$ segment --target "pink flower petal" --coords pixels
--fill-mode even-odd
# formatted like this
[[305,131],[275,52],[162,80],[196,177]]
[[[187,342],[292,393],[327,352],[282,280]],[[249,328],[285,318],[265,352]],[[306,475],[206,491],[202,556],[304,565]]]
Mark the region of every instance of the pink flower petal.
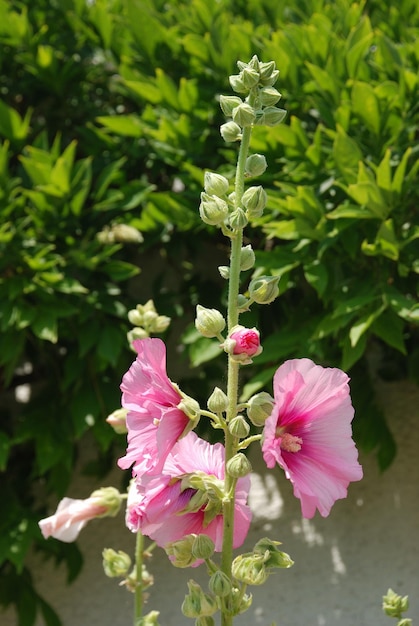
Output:
[[128,410],[126,421],[128,433],[127,437],[128,443],[126,455],[118,460],[118,465],[125,470],[133,466],[133,475],[160,473],[169,452],[189,424],[189,419],[177,406],[182,398],[167,376],[166,369],[166,345],[156,337],[133,341],[133,345],[139,355],[124,376],[121,384],[122,396],[122,406]]
[[322,516],[327,516],[336,500],[346,497],[349,483],[362,479],[362,469],[357,460],[358,454],[352,438],[351,423],[354,413],[350,398],[347,374],[338,369],[318,366],[308,359],[296,359],[285,362],[277,371],[274,377],[274,394],[275,402],[272,413],[266,421],[262,449],[266,465],[271,468],[278,464],[283,468],[294,487],[294,495],[300,499],[304,517],[313,517],[317,508]]

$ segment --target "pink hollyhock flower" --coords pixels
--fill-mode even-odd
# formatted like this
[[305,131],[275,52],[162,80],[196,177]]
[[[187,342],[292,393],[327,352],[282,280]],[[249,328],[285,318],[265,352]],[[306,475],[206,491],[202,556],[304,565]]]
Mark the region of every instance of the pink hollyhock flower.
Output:
[[[223,535],[223,522],[221,505],[224,476],[224,446],[219,443],[212,445],[198,437],[194,432],[190,432],[177,443],[167,458],[161,476],[144,476],[131,485],[126,517],[127,527],[135,533],[139,530],[163,547],[190,534],[205,534],[213,540],[216,551],[221,551]],[[251,512],[246,503],[250,485],[250,477],[238,478],[235,502],[235,514],[234,547],[239,547],[243,542],[250,526]]]
[[122,396],[122,406],[128,411],[126,419],[128,444],[125,456],[119,459],[118,464],[123,470],[133,466],[133,475],[141,475],[145,473],[154,474],[160,473],[167,456],[176,442],[190,425],[191,421],[183,411],[177,408],[182,399],[181,394],[169,379],[166,372],[166,350],[164,342],[157,338],[145,338],[133,342],[133,346],[137,352],[137,358],[124,376],[121,384]]
[[89,521],[95,518],[116,515],[120,508],[121,501],[121,497],[117,489],[110,487],[94,491],[88,499],[74,499],[65,497],[60,502],[54,515],[39,521],[39,526],[44,537],[45,538],[53,537],[64,542],[71,542],[75,541],[79,533]]
[[270,469],[277,463],[282,467],[293,485],[294,495],[300,499],[303,517],[312,518],[317,509],[324,518],[328,515],[335,501],[346,497],[349,483],[362,479],[362,469],[357,460],[358,454],[352,438],[351,422],[354,414],[349,392],[348,376],[339,369],[318,366],[308,359],[294,359],[286,362],[276,370],[273,384],[275,401],[272,413],[265,422],[262,449],[265,462]]

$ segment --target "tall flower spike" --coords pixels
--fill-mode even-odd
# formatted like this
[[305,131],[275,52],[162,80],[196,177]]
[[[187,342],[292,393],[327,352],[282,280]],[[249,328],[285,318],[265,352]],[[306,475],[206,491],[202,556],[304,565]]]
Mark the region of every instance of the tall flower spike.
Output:
[[280,465],[293,485],[295,496],[301,500],[302,513],[305,518],[313,518],[317,508],[324,518],[328,515],[335,501],[346,497],[349,483],[362,479],[362,469],[357,459],[358,453],[352,438],[351,423],[354,413],[349,394],[348,376],[339,369],[322,367],[314,364],[310,359],[296,359],[285,362],[276,372],[274,378],[274,405],[272,413],[265,422],[262,448],[264,460],[269,468]]

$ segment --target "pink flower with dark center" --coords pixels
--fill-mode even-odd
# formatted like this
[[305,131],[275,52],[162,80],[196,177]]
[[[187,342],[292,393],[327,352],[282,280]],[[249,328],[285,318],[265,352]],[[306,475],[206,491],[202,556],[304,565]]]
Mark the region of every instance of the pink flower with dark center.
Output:
[[168,377],[166,371],[166,350],[164,342],[157,338],[145,338],[133,342],[133,346],[137,352],[137,358],[124,376],[121,384],[122,396],[122,406],[128,410],[126,421],[128,433],[128,443],[126,455],[118,460],[118,464],[123,470],[133,466],[133,475],[152,474],[159,474],[168,455],[176,442],[190,425],[190,420],[184,412],[177,407],[183,398]]
[[355,413],[351,403],[347,374],[338,369],[318,366],[308,359],[294,359],[286,362],[276,371],[273,384],[275,401],[272,413],[265,422],[262,447],[264,460],[269,468],[280,465],[293,485],[294,495],[300,499],[303,517],[312,518],[317,509],[324,518],[328,515],[335,501],[346,497],[349,483],[362,479],[362,468],[358,462],[358,453],[352,438],[351,422]]
[[[128,528],[134,532],[139,530],[163,547],[190,534],[205,534],[213,540],[216,551],[221,551],[223,535],[222,501],[224,484],[224,446],[219,443],[212,445],[198,437],[194,432],[190,432],[177,443],[167,458],[161,476],[144,476],[131,485],[130,493],[136,486],[137,490],[129,495],[126,520]],[[250,526],[251,512],[246,503],[250,485],[250,477],[238,478],[235,503],[234,547],[239,547],[243,542]]]

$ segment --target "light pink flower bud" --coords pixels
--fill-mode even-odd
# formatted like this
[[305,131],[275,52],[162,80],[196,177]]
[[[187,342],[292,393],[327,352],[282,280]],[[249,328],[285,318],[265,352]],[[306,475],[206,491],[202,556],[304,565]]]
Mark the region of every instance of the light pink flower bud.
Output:
[[88,521],[98,517],[113,516],[119,511],[121,500],[121,496],[116,489],[111,487],[94,491],[90,497],[84,500],[80,499],[63,498],[59,504],[55,514],[40,521],[39,525],[44,538],[52,537],[64,542],[71,542],[75,541],[79,533]]
[[249,329],[242,327],[238,327],[235,331],[230,334],[230,339],[236,342],[232,352],[234,355],[244,354],[250,357],[255,356],[261,352],[260,339],[259,333],[256,328]]

